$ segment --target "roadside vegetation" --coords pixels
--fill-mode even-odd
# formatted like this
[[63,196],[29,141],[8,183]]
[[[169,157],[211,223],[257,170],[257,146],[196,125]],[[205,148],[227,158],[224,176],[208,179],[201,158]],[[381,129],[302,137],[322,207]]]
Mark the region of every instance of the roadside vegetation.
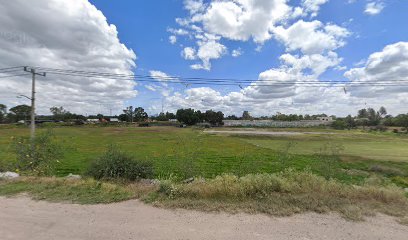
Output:
[[[157,206],[194,209],[206,211],[219,211],[260,213],[281,216],[313,211],[319,213],[336,212],[351,220],[361,220],[376,213],[382,213],[394,216],[402,223],[406,223],[408,216],[408,135],[402,132],[372,130],[369,126],[376,123],[370,121],[384,121],[384,110],[361,112],[362,117],[366,116],[368,120],[364,129],[352,127],[342,130],[327,127],[300,129],[276,129],[276,131],[297,132],[307,132],[307,134],[276,136],[241,135],[232,130],[230,134],[208,134],[203,127],[137,127],[132,123],[147,117],[142,108],[129,108],[124,113],[130,122],[119,126],[105,123],[88,125],[62,126],[66,123],[46,123],[40,126],[35,139],[31,140],[25,127],[17,125],[4,125],[0,127],[0,172],[9,171],[21,173],[22,177],[15,180],[0,180],[0,196],[14,196],[25,193],[36,199],[87,204],[108,203],[137,198]],[[187,125],[193,124],[203,118],[215,126],[222,120],[222,112],[208,111],[203,113],[186,108],[173,116],[167,113],[161,117],[181,117]],[[348,119],[337,119],[334,123],[360,124]],[[64,115],[61,107],[54,110],[56,116]],[[242,117],[252,119],[247,111]]]

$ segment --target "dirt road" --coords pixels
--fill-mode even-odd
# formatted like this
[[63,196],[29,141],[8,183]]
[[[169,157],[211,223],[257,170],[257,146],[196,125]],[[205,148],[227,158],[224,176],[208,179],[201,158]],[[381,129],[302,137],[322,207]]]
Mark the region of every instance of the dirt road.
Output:
[[335,215],[302,214],[291,217],[273,218],[262,215],[251,215],[241,214],[237,215],[205,213],[183,210],[165,210],[152,207],[135,200],[115,204],[90,206],[41,202],[33,201],[27,198],[21,197],[17,198],[0,198],[0,240],[46,240],[50,239],[67,240],[93,239],[106,240],[138,239],[136,240],[175,239],[183,240],[192,239],[252,239],[383,239],[407,239],[408,233],[408,227],[396,223],[391,217],[379,216],[369,219],[365,222],[348,222]]

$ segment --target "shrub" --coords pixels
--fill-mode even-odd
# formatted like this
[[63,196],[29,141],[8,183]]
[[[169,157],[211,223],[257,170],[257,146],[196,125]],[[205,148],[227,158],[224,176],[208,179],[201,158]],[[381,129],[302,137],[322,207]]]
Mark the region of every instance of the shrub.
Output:
[[134,159],[133,157],[120,150],[116,145],[110,145],[105,153],[91,163],[87,170],[86,174],[95,178],[96,179],[124,179],[132,181],[139,179],[147,178],[151,178],[153,175],[153,166],[151,162],[147,161],[142,161]]
[[63,154],[63,149],[61,144],[57,140],[51,130],[48,130],[39,134],[33,139],[28,137],[24,137],[16,138],[13,144],[15,153],[17,157],[16,168],[22,171],[29,171],[32,173],[40,175],[46,175],[52,173],[56,163],[62,158]]

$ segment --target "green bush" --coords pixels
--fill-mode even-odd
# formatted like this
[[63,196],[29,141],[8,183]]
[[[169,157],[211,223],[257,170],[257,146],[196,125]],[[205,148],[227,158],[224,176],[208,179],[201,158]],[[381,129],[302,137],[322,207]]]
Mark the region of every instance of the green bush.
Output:
[[17,159],[16,164],[16,169],[29,172],[33,174],[40,175],[47,175],[52,173],[54,168],[56,164],[63,156],[63,149],[62,145],[58,142],[55,136],[51,130],[48,130],[39,134],[33,139],[29,137],[24,137],[16,138],[13,143],[14,151],[16,155]]
[[116,145],[110,145],[106,152],[101,156],[92,162],[88,168],[86,174],[95,178],[96,179],[124,179],[133,181],[139,179],[145,179],[153,177],[153,166],[151,162],[147,161],[142,161],[134,159],[133,157],[120,150]]

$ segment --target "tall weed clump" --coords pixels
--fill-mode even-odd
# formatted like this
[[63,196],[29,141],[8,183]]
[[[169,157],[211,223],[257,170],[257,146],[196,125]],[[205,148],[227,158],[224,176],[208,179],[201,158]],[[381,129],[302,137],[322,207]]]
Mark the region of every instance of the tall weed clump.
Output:
[[15,167],[17,170],[37,175],[47,175],[52,174],[54,169],[56,165],[63,156],[63,146],[57,139],[54,134],[51,130],[47,130],[47,131],[39,133],[36,137],[32,139],[29,137],[20,137],[15,139],[13,143],[13,148],[16,155],[16,162]]
[[87,170],[86,174],[95,178],[96,179],[123,179],[132,181],[140,179],[145,179],[153,177],[153,166],[152,162],[144,160],[138,160],[119,149],[117,145],[110,145],[106,151],[106,152],[93,161],[92,161]]

